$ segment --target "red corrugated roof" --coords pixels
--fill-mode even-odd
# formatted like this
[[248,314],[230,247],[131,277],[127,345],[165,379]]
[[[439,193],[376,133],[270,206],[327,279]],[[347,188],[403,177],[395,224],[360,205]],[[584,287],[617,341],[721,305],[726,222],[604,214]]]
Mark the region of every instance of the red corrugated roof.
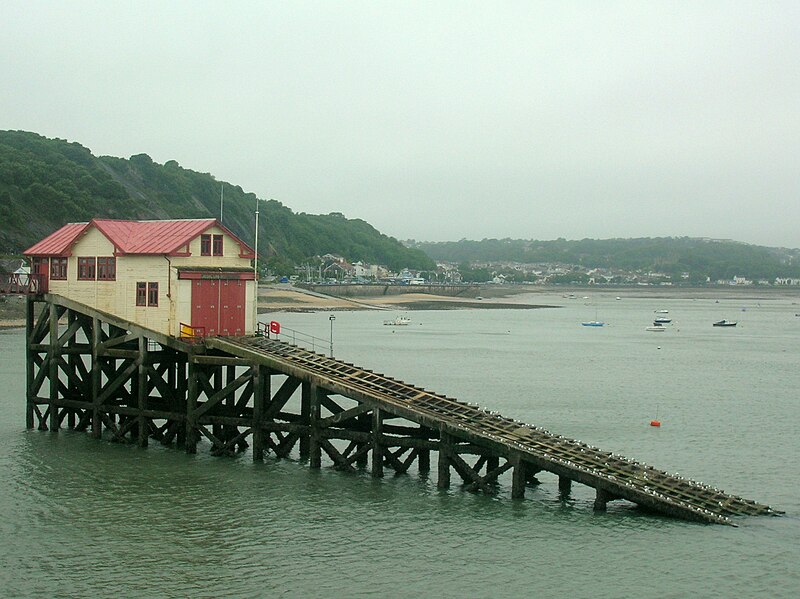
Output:
[[145,221],[131,221],[96,219],[88,223],[68,224],[24,252],[25,255],[40,256],[67,255],[72,245],[86,228],[94,226],[113,243],[118,254],[171,254],[179,251],[192,240],[205,231],[215,225],[222,229],[236,241],[242,245],[243,253],[253,251],[227,229],[213,219],[202,219]]
[[215,225],[217,221],[212,219],[146,221],[128,221],[106,220],[97,219],[91,222],[116,246],[118,252],[128,254],[170,254],[180,249],[204,231]]
[[90,223],[71,223],[65,225],[53,233],[26,250],[23,254],[27,256],[53,256],[68,255],[72,245],[77,238]]

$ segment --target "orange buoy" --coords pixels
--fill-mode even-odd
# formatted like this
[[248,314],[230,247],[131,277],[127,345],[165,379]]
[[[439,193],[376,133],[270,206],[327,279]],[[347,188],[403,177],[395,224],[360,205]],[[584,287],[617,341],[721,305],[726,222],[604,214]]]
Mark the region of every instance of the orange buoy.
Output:
[[656,427],[660,427],[661,426],[661,422],[658,420],[651,420],[650,422],[650,426]]

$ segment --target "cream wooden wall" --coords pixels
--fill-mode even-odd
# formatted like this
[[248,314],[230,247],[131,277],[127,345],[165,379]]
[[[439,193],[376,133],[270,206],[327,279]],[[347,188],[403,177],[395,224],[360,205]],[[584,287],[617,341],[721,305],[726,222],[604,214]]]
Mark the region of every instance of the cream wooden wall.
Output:
[[[191,280],[178,280],[177,271],[178,267],[239,268],[252,266],[249,258],[239,258],[240,246],[220,229],[213,227],[206,233],[223,235],[223,256],[200,256],[200,236],[190,242],[191,257],[173,257],[141,255],[116,256],[116,281],[78,281],[78,257],[114,257],[114,246],[104,235],[94,228],[88,230],[73,246],[68,265],[67,281],[50,280],[50,292],[57,294],[146,327],[169,335],[178,336],[180,323],[191,323]],[[136,306],[136,282],[157,282],[159,286],[159,307]],[[255,326],[255,310],[254,305],[255,281],[246,281],[245,331],[252,334]]]

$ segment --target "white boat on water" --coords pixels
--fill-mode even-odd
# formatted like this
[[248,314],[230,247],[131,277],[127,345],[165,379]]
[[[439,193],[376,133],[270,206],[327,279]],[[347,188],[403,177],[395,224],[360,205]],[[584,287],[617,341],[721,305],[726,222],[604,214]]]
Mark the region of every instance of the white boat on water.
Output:
[[655,326],[649,326],[644,330],[651,332],[661,332],[665,331],[665,327],[657,325],[653,325]]
[[410,318],[403,316],[399,316],[395,318],[390,320],[384,320],[383,324],[386,326],[406,326],[410,324],[411,320]]
[[726,319],[724,319],[713,323],[712,326],[719,327],[734,327],[738,324],[736,321],[730,321]]

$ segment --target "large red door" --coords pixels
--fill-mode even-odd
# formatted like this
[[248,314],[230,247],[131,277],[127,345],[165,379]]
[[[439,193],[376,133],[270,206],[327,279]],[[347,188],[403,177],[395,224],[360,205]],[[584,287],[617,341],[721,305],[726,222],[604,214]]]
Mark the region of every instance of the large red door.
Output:
[[244,334],[245,324],[245,281],[239,280],[224,280],[220,282],[220,335],[240,336]]
[[244,334],[245,324],[245,313],[246,281],[242,280],[197,279],[193,281],[192,294],[192,327],[203,327],[206,335],[224,335],[239,336]]
[[219,285],[220,281],[216,280],[202,279],[193,280],[192,295],[192,327],[204,329],[205,335],[217,335],[219,330],[219,314],[220,296]]

